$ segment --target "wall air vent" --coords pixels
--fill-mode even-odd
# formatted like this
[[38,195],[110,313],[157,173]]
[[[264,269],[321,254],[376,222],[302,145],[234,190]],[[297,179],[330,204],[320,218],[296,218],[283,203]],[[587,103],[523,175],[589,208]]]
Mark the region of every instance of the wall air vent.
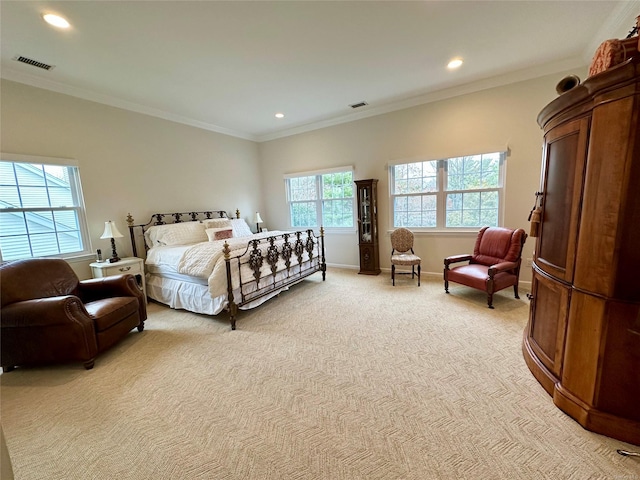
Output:
[[53,69],[56,66],[45,64],[45,63],[22,56],[17,56],[13,58],[13,60],[40,68],[48,71]]
[[368,103],[363,101],[361,102],[349,105],[352,109],[355,109],[368,105]]

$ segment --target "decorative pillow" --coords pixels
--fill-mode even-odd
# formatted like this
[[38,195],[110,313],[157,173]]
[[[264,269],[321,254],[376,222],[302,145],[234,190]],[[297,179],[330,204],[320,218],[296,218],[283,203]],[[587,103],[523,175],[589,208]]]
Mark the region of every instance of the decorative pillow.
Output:
[[208,241],[212,241],[225,239],[232,238],[232,234],[233,232],[232,228],[207,228],[205,231],[208,237]]
[[205,229],[214,228],[231,228],[231,220],[227,218],[217,218],[215,219],[207,219],[202,221]]
[[183,222],[172,224],[151,226],[145,233],[145,238],[149,247],[159,246],[182,245],[203,242],[207,242],[207,236],[204,225],[199,222]]
[[240,218],[241,219],[232,219],[230,220],[233,233],[233,237],[240,237],[253,235],[253,233],[249,227],[244,219]]

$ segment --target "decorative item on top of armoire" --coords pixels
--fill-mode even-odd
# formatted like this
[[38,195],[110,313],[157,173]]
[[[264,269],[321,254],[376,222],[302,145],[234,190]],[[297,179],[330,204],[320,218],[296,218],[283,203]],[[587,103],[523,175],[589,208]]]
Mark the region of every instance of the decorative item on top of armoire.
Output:
[[640,50],[637,46],[634,54],[625,61],[593,76],[548,104],[538,116],[538,123],[543,128],[545,142],[542,166],[540,208],[541,221],[534,254],[529,320],[523,337],[523,356],[533,375],[553,398],[554,404],[585,428],[629,443],[640,445],[640,274],[640,141]]
[[377,221],[377,179],[355,180],[357,194],[358,236],[360,264],[360,274],[377,275],[381,272],[380,268]]
[[580,84],[580,78],[575,75],[569,75],[560,80],[556,86],[556,91],[559,95],[564,93],[574,88]]
[[636,20],[636,25],[630,31],[628,36],[624,40],[612,39],[602,42],[596,51],[592,59],[589,69],[589,77],[593,76],[621,63],[627,60],[637,53],[640,48],[640,37],[637,36],[640,26],[640,15]]

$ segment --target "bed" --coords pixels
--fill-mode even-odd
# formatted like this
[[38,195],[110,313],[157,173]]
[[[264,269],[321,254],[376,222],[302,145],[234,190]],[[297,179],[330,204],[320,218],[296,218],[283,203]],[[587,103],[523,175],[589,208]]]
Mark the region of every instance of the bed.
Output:
[[146,224],[136,224],[130,213],[127,218],[133,255],[145,259],[147,296],[154,300],[174,308],[188,310],[199,314],[216,315],[224,311],[228,312],[232,330],[236,329],[237,311],[254,308],[316,272],[322,272],[322,280],[326,280],[326,267],[324,245],[324,228],[320,228],[318,237],[311,229],[304,231],[272,231],[253,234],[238,210],[233,219],[224,211],[184,212],[152,215]]

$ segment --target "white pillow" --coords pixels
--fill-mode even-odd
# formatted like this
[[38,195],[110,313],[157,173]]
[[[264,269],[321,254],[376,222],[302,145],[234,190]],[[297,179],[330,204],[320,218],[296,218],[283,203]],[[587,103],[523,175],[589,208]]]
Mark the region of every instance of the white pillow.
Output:
[[230,219],[233,232],[233,237],[240,237],[253,235],[253,233],[249,227],[244,219],[240,218],[241,219]]
[[145,233],[145,238],[149,247],[159,246],[182,245],[202,242],[206,242],[208,239],[203,223],[197,222],[184,222],[172,224],[151,226]]
[[202,221],[203,225],[204,225],[205,229],[212,228],[231,228],[231,220],[227,218],[217,218],[215,219],[207,219]]
[[209,241],[213,241],[225,239],[232,238],[233,234],[233,231],[231,227],[226,228],[207,228],[205,231],[208,237]]

